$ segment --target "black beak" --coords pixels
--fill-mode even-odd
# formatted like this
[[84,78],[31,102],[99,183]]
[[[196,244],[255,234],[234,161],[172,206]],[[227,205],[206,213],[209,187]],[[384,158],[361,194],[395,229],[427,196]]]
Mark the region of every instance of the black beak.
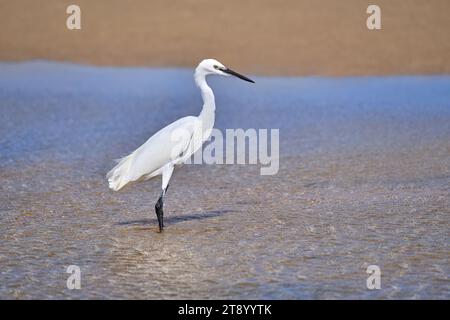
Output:
[[253,83],[255,83],[255,82],[247,77],[236,72],[228,68],[225,68],[220,70],[226,73],[237,77],[243,80]]

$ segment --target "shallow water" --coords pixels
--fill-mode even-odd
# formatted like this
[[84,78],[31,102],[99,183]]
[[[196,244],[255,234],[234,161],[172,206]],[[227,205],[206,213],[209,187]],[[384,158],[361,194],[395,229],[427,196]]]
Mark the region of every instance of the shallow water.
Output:
[[[280,171],[276,176],[260,176],[258,165],[187,165],[175,172],[167,197],[165,232],[159,235],[153,208],[161,187],[159,179],[133,185],[118,193],[109,190],[104,177],[115,159],[133,150],[164,125],[182,116],[199,113],[201,101],[189,70],[102,68],[42,62],[0,64],[0,299],[55,298],[271,298],[276,299],[349,298],[450,298],[449,259],[450,167],[450,77],[320,78],[256,78],[256,85],[229,79],[210,79],[218,104],[216,123],[217,128],[280,128]],[[77,264],[82,271],[81,290],[68,290],[66,267]],[[381,290],[368,290],[366,267],[375,264],[381,268]]]

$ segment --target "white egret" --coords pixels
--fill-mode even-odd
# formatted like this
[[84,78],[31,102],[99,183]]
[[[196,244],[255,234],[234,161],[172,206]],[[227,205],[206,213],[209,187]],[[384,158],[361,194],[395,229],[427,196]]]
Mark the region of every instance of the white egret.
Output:
[[165,197],[173,171],[175,166],[180,165],[192,156],[210,136],[213,128],[215,117],[215,100],[213,92],[205,80],[207,75],[235,76],[243,80],[254,83],[254,81],[226,67],[218,61],[213,59],[205,59],[196,67],[194,75],[195,83],[200,89],[203,101],[203,107],[199,116],[192,116],[184,117],[163,128],[153,135],[142,145],[129,155],[119,160],[117,165],[107,174],[109,186],[113,191],[118,191],[130,182],[149,179],[157,176],[162,175],[162,192],[155,205],[155,210],[159,226],[159,231],[163,231],[163,207]]

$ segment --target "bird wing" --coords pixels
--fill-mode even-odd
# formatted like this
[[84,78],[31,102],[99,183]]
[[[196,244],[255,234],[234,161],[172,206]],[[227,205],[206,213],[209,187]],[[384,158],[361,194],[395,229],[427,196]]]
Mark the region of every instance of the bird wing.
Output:
[[201,122],[197,117],[189,116],[180,119],[163,128],[153,135],[142,145],[129,155],[121,159],[119,163],[107,175],[110,186],[113,190],[118,190],[129,182],[138,180],[142,178],[150,178],[159,174],[164,166],[171,163],[177,164],[183,158],[190,153],[189,149],[194,136],[198,132],[201,127]]

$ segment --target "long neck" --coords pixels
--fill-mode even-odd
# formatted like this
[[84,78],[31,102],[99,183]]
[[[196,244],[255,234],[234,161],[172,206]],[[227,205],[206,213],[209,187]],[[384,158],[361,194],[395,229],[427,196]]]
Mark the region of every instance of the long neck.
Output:
[[215,100],[214,95],[212,90],[209,86],[206,81],[205,74],[197,70],[196,71],[194,77],[197,85],[200,89],[203,101],[203,107],[199,117],[203,124],[203,130],[207,130],[212,129],[214,124],[215,114]]

